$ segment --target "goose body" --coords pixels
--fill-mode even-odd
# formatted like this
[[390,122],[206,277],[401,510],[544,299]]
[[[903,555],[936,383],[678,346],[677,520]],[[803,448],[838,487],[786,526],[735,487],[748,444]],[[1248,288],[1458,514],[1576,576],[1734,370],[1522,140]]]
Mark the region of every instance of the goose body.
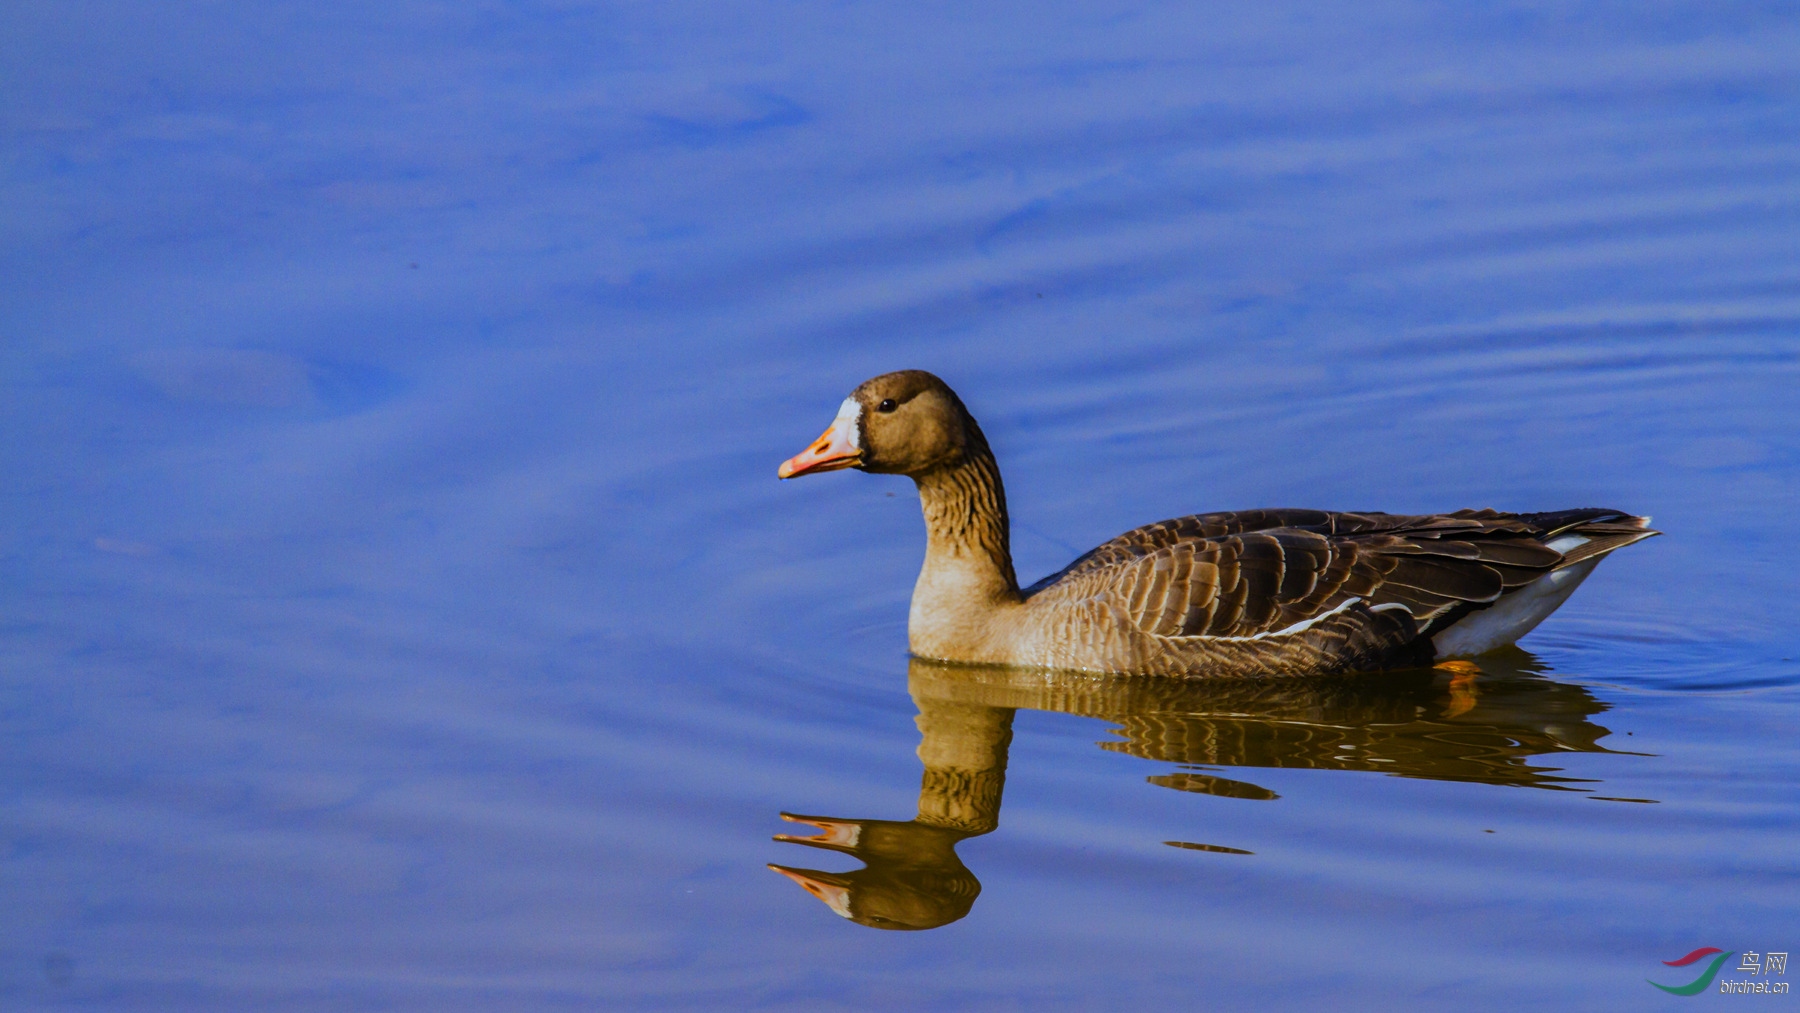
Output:
[[926,557],[910,603],[909,642],[914,655],[947,661],[1186,677],[1333,673],[1426,665],[1439,658],[1478,654],[1511,644],[1560,606],[1608,552],[1654,535],[1645,518],[1602,507],[1520,514],[1478,509],[1431,515],[1267,509],[1185,516],[1135,528],[1085,553],[1064,569],[1022,589],[1013,574],[1005,499],[997,464],[981,430],[956,394],[933,374],[912,370],[876,376],[854,390],[823,437],[780,467],[781,478],[846,468],[910,475],[918,486],[927,532]]

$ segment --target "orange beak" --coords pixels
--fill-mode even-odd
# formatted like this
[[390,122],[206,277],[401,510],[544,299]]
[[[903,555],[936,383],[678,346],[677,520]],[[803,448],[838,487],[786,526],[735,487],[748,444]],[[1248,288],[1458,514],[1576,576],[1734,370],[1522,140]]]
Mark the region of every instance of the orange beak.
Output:
[[858,438],[861,407],[853,400],[847,399],[833,423],[816,441],[800,453],[782,463],[778,469],[778,478],[786,479],[808,474],[838,470],[854,466],[861,460],[862,453]]

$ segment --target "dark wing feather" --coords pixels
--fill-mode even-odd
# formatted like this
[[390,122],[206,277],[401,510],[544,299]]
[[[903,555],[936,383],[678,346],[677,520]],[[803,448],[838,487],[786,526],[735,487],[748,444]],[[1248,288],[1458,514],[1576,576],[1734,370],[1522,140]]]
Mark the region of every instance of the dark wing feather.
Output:
[[[1643,519],[1612,510],[1589,509],[1540,514],[1505,514],[1489,510],[1418,516],[1273,509],[1174,518],[1129,531],[1085,554],[1065,569],[1028,589],[1027,595],[1105,599],[1120,607],[1139,630],[1162,637],[1241,637],[1273,633],[1321,616],[1357,600],[1378,612],[1383,605],[1402,606],[1425,633],[1557,568],[1653,535]],[[1579,533],[1589,541],[1564,553],[1548,547],[1544,542],[1565,533]]]

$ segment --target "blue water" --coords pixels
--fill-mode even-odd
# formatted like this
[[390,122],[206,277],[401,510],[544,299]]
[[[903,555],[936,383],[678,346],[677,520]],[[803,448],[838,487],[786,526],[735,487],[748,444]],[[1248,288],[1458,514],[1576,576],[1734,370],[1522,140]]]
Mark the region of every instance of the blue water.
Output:
[[[1800,21],[1778,4],[1419,5],[607,5],[539,3],[12,5],[0,36],[0,586],[0,1005],[10,1010],[1660,1008],[1687,952],[1800,949],[1800,595]],[[1612,506],[1654,516],[1664,535],[1610,558],[1557,616],[1471,679],[1428,673],[1356,686],[1206,687],[999,676],[908,664],[903,624],[923,537],[908,483],[848,473],[777,484],[774,466],[814,437],[857,381],[906,366],[944,375],[981,419],[1006,472],[1020,577],[1030,581],[1124,528],[1179,513],[1273,505],[1414,511]],[[766,864],[851,874],[868,903],[911,903],[938,927],[889,932],[841,918]],[[909,843],[873,862],[775,841],[784,812],[849,820]],[[920,746],[986,758],[988,801],[933,789]],[[979,803],[952,850],[921,842],[920,807]]]

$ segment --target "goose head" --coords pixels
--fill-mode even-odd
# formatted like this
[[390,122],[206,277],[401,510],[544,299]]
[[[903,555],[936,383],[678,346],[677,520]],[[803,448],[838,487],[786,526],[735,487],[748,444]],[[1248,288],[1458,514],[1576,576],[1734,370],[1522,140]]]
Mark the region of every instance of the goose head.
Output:
[[916,476],[961,463],[975,446],[986,444],[961,400],[939,377],[921,370],[906,370],[879,375],[860,384],[843,402],[830,427],[809,447],[780,465],[777,475],[783,479],[850,468],[876,473]]

